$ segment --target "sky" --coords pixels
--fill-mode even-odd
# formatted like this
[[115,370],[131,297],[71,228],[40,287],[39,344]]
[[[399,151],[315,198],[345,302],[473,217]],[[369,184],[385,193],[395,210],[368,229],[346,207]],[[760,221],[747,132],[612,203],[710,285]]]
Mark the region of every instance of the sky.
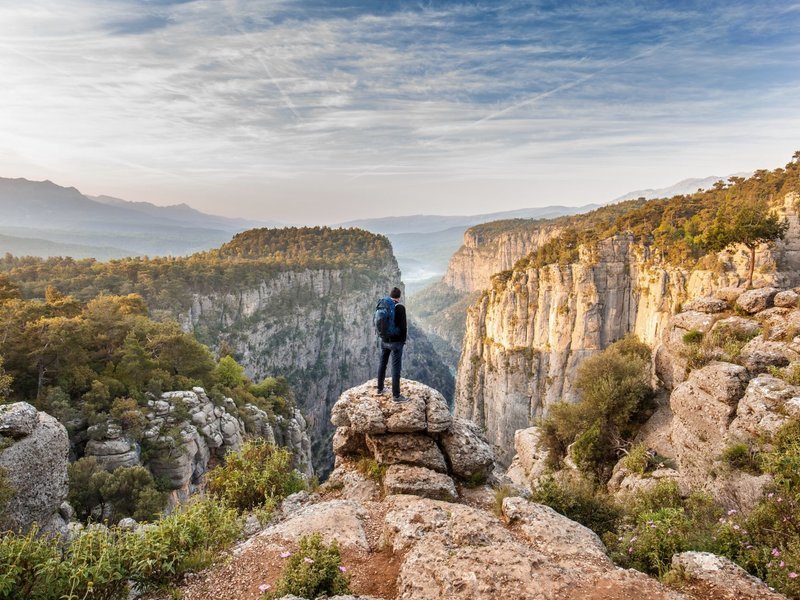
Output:
[[332,223],[354,218],[412,214],[472,214],[556,204],[578,205],[607,201],[634,189],[666,187],[684,178],[736,173],[785,165],[800,145],[800,2],[735,0],[720,2],[647,1],[445,2],[278,0],[27,0],[0,2],[0,176],[50,180],[91,194],[164,204],[184,202],[209,213],[301,223]]

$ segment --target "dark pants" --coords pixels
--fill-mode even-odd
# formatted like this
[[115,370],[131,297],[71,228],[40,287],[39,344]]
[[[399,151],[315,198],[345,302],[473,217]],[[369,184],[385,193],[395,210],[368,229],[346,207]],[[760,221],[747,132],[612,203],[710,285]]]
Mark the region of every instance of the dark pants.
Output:
[[378,373],[378,377],[377,386],[379,390],[383,390],[384,386],[386,372],[390,354],[392,357],[392,393],[394,397],[400,396],[400,375],[402,364],[402,355],[404,346],[404,342],[381,342],[382,353]]

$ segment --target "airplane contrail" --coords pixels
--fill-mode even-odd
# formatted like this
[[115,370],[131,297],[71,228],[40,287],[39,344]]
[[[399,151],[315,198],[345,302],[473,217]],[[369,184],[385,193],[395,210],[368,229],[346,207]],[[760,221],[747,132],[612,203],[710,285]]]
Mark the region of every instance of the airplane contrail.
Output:
[[[485,122],[492,120],[525,107],[557,93],[561,91],[575,87],[611,69],[619,67],[642,58],[651,54],[662,47],[667,45],[669,42],[664,42],[626,59],[605,66],[592,73],[583,76],[573,81],[559,85],[552,89],[535,95],[495,112],[485,116],[473,122],[456,129],[455,132],[459,132],[473,128],[480,125]],[[428,142],[429,143],[436,142],[449,136],[447,135],[442,135]]]
[[[298,112],[291,98],[285,91],[277,80],[272,74],[268,64],[257,53],[258,50],[266,51],[265,47],[261,46],[253,52],[253,55],[262,67],[268,78],[273,85],[278,91],[286,106],[298,120],[302,120],[301,116]],[[250,36],[240,25],[236,16],[229,6],[230,2],[224,2],[223,5],[231,20],[236,31],[246,38]]]
[[[530,105],[564,90],[577,86],[611,69],[619,67],[647,56],[669,44],[669,42],[663,42],[626,59],[607,65],[594,72],[583,76],[573,81],[564,83],[544,92],[540,93],[485,116],[475,121],[457,128],[447,134],[444,134],[426,142],[422,142],[423,145],[430,145],[458,133],[477,127],[486,122],[516,111],[526,106]],[[357,180],[387,165],[376,165],[346,180],[347,183]]]

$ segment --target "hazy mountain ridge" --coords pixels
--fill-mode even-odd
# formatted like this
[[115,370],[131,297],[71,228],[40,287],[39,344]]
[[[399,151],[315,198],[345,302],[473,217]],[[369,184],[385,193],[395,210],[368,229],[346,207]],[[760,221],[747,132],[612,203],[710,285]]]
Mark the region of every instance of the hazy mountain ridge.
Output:
[[89,197],[73,187],[64,187],[50,181],[0,178],[0,233],[17,238],[26,238],[25,242],[12,239],[0,239],[0,251],[44,256],[65,255],[103,259],[142,255],[180,255],[214,247],[230,239],[232,234],[249,228],[272,224],[205,214],[184,204],[162,207],[145,202],[131,202],[107,196]]
[[482,223],[498,220],[518,218],[530,218],[543,219],[589,211],[600,206],[600,204],[588,204],[575,207],[555,205],[473,215],[450,216],[446,215],[428,215],[392,216],[379,218],[354,220],[340,223],[341,227],[357,227],[385,235],[413,233],[433,233],[459,227],[467,228]]
[[662,188],[651,188],[632,191],[616,198],[610,202],[612,203],[641,198],[649,199],[662,198],[667,198],[679,195],[691,194],[696,192],[701,189],[709,189],[718,181],[726,181],[731,177],[742,177],[746,178],[751,176],[753,172],[741,172],[727,176],[712,176],[701,178],[688,178],[680,181],[670,186]]

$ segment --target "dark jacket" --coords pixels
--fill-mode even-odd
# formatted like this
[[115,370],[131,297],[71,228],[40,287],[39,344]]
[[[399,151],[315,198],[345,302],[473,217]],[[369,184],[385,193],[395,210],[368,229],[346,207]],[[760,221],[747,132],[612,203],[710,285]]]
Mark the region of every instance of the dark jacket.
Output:
[[407,324],[405,307],[401,304],[397,303],[395,307],[395,324],[399,330],[399,334],[390,336],[386,341],[390,343],[395,342],[400,342],[405,343],[407,336]]

